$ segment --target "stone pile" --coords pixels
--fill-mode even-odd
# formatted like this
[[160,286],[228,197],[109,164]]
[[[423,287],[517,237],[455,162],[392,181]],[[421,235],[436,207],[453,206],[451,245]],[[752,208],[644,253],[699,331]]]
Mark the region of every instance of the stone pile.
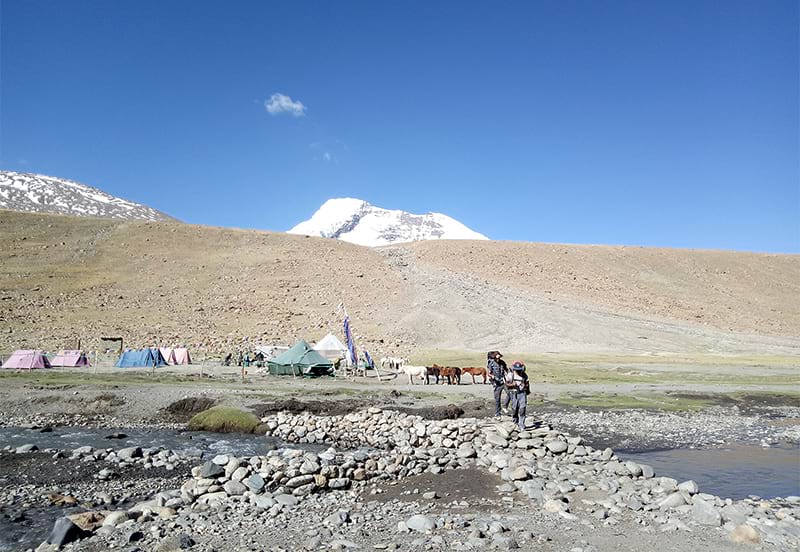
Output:
[[[110,448],[96,449],[90,446],[83,446],[73,450],[69,456],[70,459],[76,459],[86,461],[101,461],[117,463],[121,466],[137,464],[142,466],[146,469],[162,467],[167,470],[174,470],[177,464],[188,459],[178,453],[161,447],[146,448],[138,447],[128,447],[116,450]],[[57,452],[55,456],[65,456],[64,452]],[[108,474],[104,477],[101,470],[100,479],[108,478]]]
[[[523,431],[509,421],[467,419],[432,421],[399,412],[371,408],[343,416],[279,413],[261,419],[269,435],[319,451],[285,449],[247,458],[221,454],[192,469],[192,477],[178,489],[162,493],[117,515],[105,513],[105,519],[120,520],[123,526],[155,520],[211,514],[245,506],[253,512],[262,512],[273,520],[289,520],[290,510],[303,500],[334,500],[337,492],[362,489],[369,482],[390,481],[427,472],[436,474],[448,469],[476,466],[498,474],[503,481],[498,490],[516,500],[531,501],[538,510],[567,521],[588,521],[609,526],[628,520],[667,531],[707,528],[722,531],[733,541],[754,543],[764,541],[780,547],[800,542],[800,498],[733,501],[702,493],[695,482],[656,476],[651,466],[620,460],[611,449],[594,449],[581,439],[545,426]],[[399,531],[435,532],[428,517],[412,517],[397,527]],[[142,449],[141,455],[117,450],[113,457],[126,461],[147,458],[169,461],[159,453],[146,455]],[[113,531],[114,522],[103,521],[103,531]]]

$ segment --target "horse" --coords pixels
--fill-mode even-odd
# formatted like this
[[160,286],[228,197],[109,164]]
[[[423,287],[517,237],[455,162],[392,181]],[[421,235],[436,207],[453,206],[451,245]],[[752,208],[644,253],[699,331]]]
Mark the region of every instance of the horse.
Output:
[[409,358],[391,357],[384,357],[380,359],[381,367],[385,369],[400,370],[403,366],[405,364],[409,362]]
[[424,366],[416,366],[406,365],[399,368],[398,373],[403,373],[407,375],[409,380],[409,384],[413,386],[413,378],[417,377],[421,379],[424,379],[426,384],[428,383],[427,376],[427,368]]
[[470,374],[472,377],[472,384],[476,384],[475,377],[478,376],[484,378],[482,383],[487,384],[487,371],[485,367],[467,367],[460,370],[464,374]]
[[461,374],[461,369],[457,367],[444,367],[434,364],[431,368],[438,371],[437,384],[439,383],[439,375],[444,383],[445,377],[449,386],[454,381],[458,384],[460,384]]
[[426,383],[430,383],[429,379],[431,376],[435,376],[437,385],[439,383],[440,371],[440,367],[435,365],[431,367],[426,367]]

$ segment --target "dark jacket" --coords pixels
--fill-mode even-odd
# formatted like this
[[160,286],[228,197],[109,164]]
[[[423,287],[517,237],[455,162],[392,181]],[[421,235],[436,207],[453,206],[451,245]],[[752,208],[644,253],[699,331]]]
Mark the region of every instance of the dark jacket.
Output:
[[489,373],[490,380],[495,387],[500,387],[504,385],[504,371],[503,366],[494,359],[489,359],[487,362],[487,369]]

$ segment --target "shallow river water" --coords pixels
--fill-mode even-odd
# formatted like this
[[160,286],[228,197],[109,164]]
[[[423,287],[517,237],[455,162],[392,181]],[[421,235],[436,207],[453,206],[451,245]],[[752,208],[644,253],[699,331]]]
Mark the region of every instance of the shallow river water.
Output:
[[623,449],[615,452],[623,459],[648,464],[653,467],[657,475],[672,477],[680,481],[691,479],[697,483],[701,491],[725,498],[739,499],[754,495],[765,498],[800,496],[800,447],[785,445],[768,447],[741,444],[722,448],[678,449],[669,449],[627,453]]
[[[58,449],[73,449],[87,445],[99,449],[111,448],[118,449],[133,446],[138,446],[144,448],[161,447],[181,453],[185,456],[199,457],[222,453],[230,453],[239,456],[248,456],[261,455],[282,445],[281,441],[275,438],[248,434],[224,434],[208,432],[193,432],[164,429],[143,430],[139,429],[99,429],[75,427],[58,427],[49,432],[11,427],[0,427],[0,448],[7,445],[16,446],[34,444],[41,449],[49,448]],[[124,435],[123,438],[108,439],[113,434]]]
[[[627,452],[623,448],[616,451],[621,458],[651,465],[658,475],[668,476],[680,480],[694,479],[703,492],[734,499],[757,495],[763,498],[784,497],[792,495],[800,496],[800,446],[781,445],[765,448],[756,445],[742,444],[721,448],[708,448],[690,449],[685,448]],[[98,448],[122,448],[130,446],[151,447],[162,447],[190,456],[199,458],[220,453],[229,453],[239,456],[260,455],[283,445],[278,439],[261,436],[168,430],[98,429],[68,427],[54,428],[52,432],[41,433],[37,430],[0,427],[0,447],[8,445],[15,446],[31,443],[41,448],[72,449],[86,445]],[[115,433],[126,434],[123,439],[109,439],[105,437]],[[303,445],[303,448],[320,450],[327,447]]]

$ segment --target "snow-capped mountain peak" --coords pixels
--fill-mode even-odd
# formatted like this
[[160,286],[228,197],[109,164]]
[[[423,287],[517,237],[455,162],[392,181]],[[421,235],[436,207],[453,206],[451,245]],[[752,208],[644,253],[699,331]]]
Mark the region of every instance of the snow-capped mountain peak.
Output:
[[289,233],[335,238],[360,245],[376,246],[435,239],[462,239],[487,240],[487,237],[470,229],[453,218],[440,213],[414,214],[399,210],[389,210],[374,206],[363,200],[351,198],[336,198],[327,200],[309,220],[302,222],[291,229]]
[[6,209],[30,212],[40,212],[79,216],[103,217],[133,220],[174,220],[167,215],[150,207],[113,196],[101,190],[70,180],[37,174],[8,171],[0,171],[0,209]]

